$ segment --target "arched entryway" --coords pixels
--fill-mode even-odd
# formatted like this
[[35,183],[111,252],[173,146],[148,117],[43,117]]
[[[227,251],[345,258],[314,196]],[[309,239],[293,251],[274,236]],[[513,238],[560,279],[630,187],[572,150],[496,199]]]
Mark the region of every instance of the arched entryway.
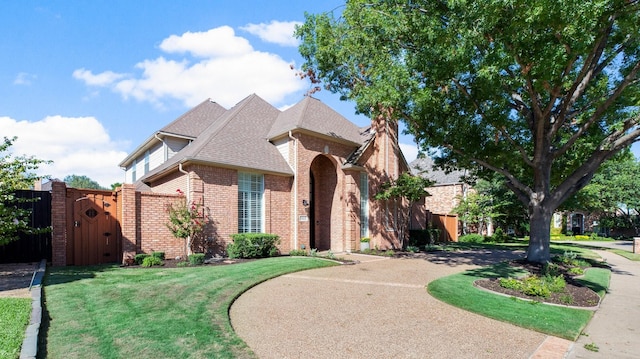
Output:
[[310,248],[315,248],[321,251],[332,249],[332,229],[333,205],[337,183],[336,165],[327,157],[323,155],[319,155],[312,161],[310,169],[309,187],[310,191],[309,196],[311,200],[309,217],[311,222],[310,235]]

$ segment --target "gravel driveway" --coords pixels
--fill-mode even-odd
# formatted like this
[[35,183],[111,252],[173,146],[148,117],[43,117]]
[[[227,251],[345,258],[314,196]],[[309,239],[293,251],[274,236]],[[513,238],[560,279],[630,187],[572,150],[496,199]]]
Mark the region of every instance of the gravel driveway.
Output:
[[473,314],[438,301],[427,293],[425,286],[434,279],[468,269],[523,255],[509,251],[480,251],[430,254],[418,259],[393,259],[352,254],[343,257],[360,261],[358,265],[349,265],[311,270],[283,276],[258,285],[241,296],[230,309],[232,325],[238,334],[260,358],[530,358],[547,338],[546,335]]
[[34,271],[37,267],[37,263],[21,263],[19,264],[0,264],[0,297],[16,297],[31,298],[31,295],[29,291],[29,287]]

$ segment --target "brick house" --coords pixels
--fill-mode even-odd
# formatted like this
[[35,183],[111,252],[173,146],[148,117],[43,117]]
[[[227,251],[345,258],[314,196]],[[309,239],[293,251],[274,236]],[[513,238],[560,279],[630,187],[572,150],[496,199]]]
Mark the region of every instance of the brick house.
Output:
[[382,118],[373,119],[370,126],[360,128],[318,100],[309,96],[282,112],[254,94],[228,109],[210,100],[206,100],[152,135],[121,162],[126,179],[120,194],[123,258],[136,252],[165,251],[169,258],[182,254],[180,246],[166,228],[166,204],[176,200],[175,194],[178,189],[185,193],[188,201],[200,203],[211,219],[202,242],[196,244],[196,250],[213,254],[222,252],[234,233],[260,232],[277,234],[280,238],[280,250],[284,253],[297,249],[331,250],[335,252],[358,250],[361,237],[371,237],[371,246],[383,249],[400,247],[400,234],[396,222],[407,206],[399,201],[375,201],[373,197],[382,183],[395,178],[409,168],[399,147],[397,125]]
[[[452,211],[458,205],[460,198],[465,196],[472,188],[461,179],[466,175],[466,171],[458,170],[447,172],[435,167],[432,159],[428,157],[421,157],[411,162],[410,165],[411,170],[414,175],[423,177],[433,181],[433,185],[426,189],[429,194],[414,210],[418,213],[424,212],[425,216],[422,220],[433,226],[439,227],[443,233],[441,240],[451,240],[456,241],[462,229],[457,217]],[[426,225],[421,223],[413,223],[412,228],[420,228]]]

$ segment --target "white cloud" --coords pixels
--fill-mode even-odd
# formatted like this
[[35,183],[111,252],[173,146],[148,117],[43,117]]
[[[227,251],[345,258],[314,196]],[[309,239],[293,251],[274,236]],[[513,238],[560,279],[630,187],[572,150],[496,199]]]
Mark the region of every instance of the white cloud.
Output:
[[32,81],[36,80],[37,76],[36,75],[24,72],[20,72],[16,77],[14,80],[13,84],[18,85],[24,85],[26,86],[31,85]]
[[119,74],[111,71],[107,71],[96,75],[93,74],[92,71],[82,68],[74,71],[72,75],[75,78],[84,81],[87,85],[94,86],[107,86],[126,76],[123,74]]
[[21,155],[34,156],[39,159],[53,161],[52,165],[43,165],[37,172],[41,175],[50,175],[54,178],[62,179],[66,176],[71,174],[84,175],[96,181],[105,187],[109,188],[110,184],[124,181],[124,172],[118,166],[119,162],[126,157],[127,153],[119,150],[120,145],[111,140],[110,136],[100,122],[93,117],[73,117],[49,116],[38,122],[18,121],[8,117],[0,117],[0,138],[4,136],[9,137],[18,136],[17,140],[10,149],[13,155]]
[[417,158],[418,153],[418,149],[416,145],[416,144],[399,143],[399,146],[405,157],[405,158],[409,164],[410,163]]
[[246,54],[254,50],[247,39],[241,37],[235,36],[234,30],[228,26],[223,26],[203,32],[186,32],[180,36],[172,35],[161,42],[160,49],[168,53],[190,53],[194,56],[207,58],[212,57],[223,57]]
[[295,38],[294,33],[296,25],[302,25],[302,23],[294,21],[286,22],[272,21],[268,24],[263,23],[257,24],[252,24],[252,23],[240,28],[240,29],[257,36],[264,41],[277,44],[283,46],[289,46],[294,47],[299,45],[299,40]]
[[110,71],[94,75],[91,71],[81,69],[74,71],[74,77],[90,85],[107,87],[120,94],[126,99],[131,98],[152,103],[162,108],[164,100],[178,99],[188,106],[194,106],[207,98],[211,98],[225,107],[231,107],[246,96],[255,93],[272,103],[278,103],[288,95],[302,90],[307,84],[296,77],[289,64],[276,54],[256,51],[246,39],[235,35],[234,30],[227,25],[204,32],[188,32],[179,36],[173,35],[163,40],[159,47],[167,54],[183,54],[198,58],[195,62],[190,58],[185,57],[174,59],[162,56],[155,59],[146,59],[135,65],[143,72],[138,76],[118,74]]

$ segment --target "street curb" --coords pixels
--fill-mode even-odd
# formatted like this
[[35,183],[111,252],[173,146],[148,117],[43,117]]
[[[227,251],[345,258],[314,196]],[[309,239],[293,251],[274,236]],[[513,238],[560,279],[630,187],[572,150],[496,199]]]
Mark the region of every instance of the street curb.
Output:
[[20,359],[35,359],[38,351],[38,335],[42,320],[42,282],[46,268],[46,260],[43,259],[34,273],[30,287],[32,299],[32,310],[29,324],[25,332],[25,337],[21,348]]

